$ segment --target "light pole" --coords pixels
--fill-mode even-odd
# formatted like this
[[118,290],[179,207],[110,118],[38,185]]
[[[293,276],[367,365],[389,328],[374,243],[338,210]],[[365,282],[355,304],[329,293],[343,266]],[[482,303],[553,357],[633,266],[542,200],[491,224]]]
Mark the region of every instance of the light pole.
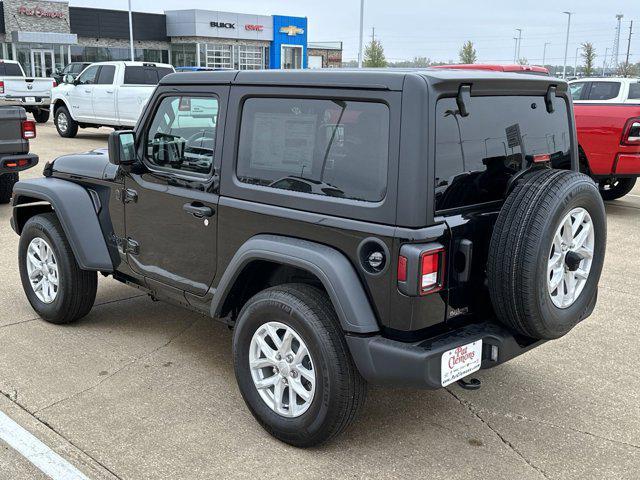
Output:
[[566,79],[566,67],[567,61],[568,47],[570,28],[571,18],[572,12],[566,11],[562,12],[568,15],[567,29],[566,32],[565,51],[564,55],[563,72],[563,79]]
[[521,42],[522,34],[522,29],[518,28],[515,30],[518,31],[517,48],[516,59],[516,63],[519,61],[520,57]]
[[514,64],[518,63],[517,62],[517,58],[518,42],[518,37],[513,37],[514,41],[515,39],[514,54]]
[[364,0],[361,0],[360,13],[360,22],[359,43],[358,64],[358,68],[362,68],[363,64],[363,45],[364,23]]
[[552,44],[550,42],[546,42],[544,43],[543,54],[542,61],[542,65],[544,68],[546,57],[546,53],[547,45],[548,45]]
[[577,76],[577,68],[578,62],[579,48],[581,47],[577,47],[576,50],[574,68],[574,76],[578,77]]
[[131,61],[135,61],[134,45],[133,34],[132,13],[131,0],[128,0],[128,13],[129,27],[129,31],[130,49]]
[[605,51],[602,70],[602,74],[603,78],[605,76],[606,64],[608,52],[609,48],[606,48]]

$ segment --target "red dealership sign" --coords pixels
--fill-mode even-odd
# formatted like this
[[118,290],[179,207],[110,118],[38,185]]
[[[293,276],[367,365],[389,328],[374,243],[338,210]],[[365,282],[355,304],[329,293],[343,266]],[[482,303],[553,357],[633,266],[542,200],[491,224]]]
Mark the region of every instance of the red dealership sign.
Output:
[[18,9],[18,14],[28,16],[33,16],[41,18],[57,18],[64,19],[65,17],[64,12],[54,11],[50,10],[46,10],[38,6],[34,8],[29,8],[25,6],[20,6]]
[[246,24],[245,26],[245,30],[250,31],[256,31],[260,32],[264,30],[264,26],[263,25],[253,24]]

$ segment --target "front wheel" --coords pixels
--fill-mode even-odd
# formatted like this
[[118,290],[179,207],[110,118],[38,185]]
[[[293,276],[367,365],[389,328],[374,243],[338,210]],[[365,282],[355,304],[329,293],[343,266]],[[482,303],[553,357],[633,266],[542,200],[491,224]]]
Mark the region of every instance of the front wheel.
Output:
[[97,287],[97,272],[81,270],[55,213],[45,213],[33,217],[28,220],[22,230],[19,243],[19,270],[24,291],[33,309],[47,322],[58,324],[69,323],[86,315],[91,309],[95,299]]
[[79,125],[74,121],[66,107],[60,107],[55,113],[54,118],[54,122],[57,130],[60,136],[66,138],[74,138],[77,134]]
[[324,292],[304,284],[290,284],[270,288],[257,294],[246,303],[239,315],[234,334],[233,347],[235,373],[242,396],[253,415],[270,434],[282,441],[297,447],[310,447],[327,441],[338,435],[351,423],[362,406],[366,395],[366,384],[354,364],[332,305]]
[[637,178],[614,178],[599,181],[599,190],[603,200],[608,201],[618,199],[628,194],[634,188]]

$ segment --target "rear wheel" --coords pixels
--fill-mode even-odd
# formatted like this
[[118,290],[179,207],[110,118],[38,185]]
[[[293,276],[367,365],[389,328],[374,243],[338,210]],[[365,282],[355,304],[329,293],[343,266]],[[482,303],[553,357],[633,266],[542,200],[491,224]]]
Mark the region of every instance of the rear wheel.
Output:
[[540,170],[530,174],[519,183],[509,196],[497,219],[491,239],[487,270],[490,295],[498,318],[507,326],[520,333],[536,339],[553,339],[564,335],[589,314],[593,305],[604,260],[606,237],[606,222],[603,202],[593,181],[585,175],[576,172],[556,170]]
[[258,293],[247,302],[240,313],[235,329],[233,344],[235,372],[240,390],[247,405],[258,422],[271,434],[282,441],[298,447],[310,447],[329,440],[342,432],[354,419],[364,402],[366,391],[366,384],[354,364],[332,305],[324,292],[304,284],[290,284],[271,288]]
[[37,109],[31,114],[33,114],[34,120],[38,123],[45,123],[49,120],[50,116],[50,113],[48,109]]
[[92,309],[97,289],[97,273],[80,269],[62,228],[54,212],[34,216],[28,220],[22,230],[19,243],[19,268],[23,288],[32,307],[46,321],[57,324],[69,323],[86,315]]
[[66,107],[61,107],[56,110],[54,117],[54,122],[57,130],[60,136],[67,138],[72,138],[76,136],[78,131],[78,124],[74,121]]
[[617,178],[613,177],[599,182],[599,188],[602,198],[606,201],[614,200],[622,197],[628,194],[634,188],[637,178]]
[[7,174],[0,174],[0,204],[4,204],[9,203],[12,195],[13,187],[19,178],[18,173],[9,173]]

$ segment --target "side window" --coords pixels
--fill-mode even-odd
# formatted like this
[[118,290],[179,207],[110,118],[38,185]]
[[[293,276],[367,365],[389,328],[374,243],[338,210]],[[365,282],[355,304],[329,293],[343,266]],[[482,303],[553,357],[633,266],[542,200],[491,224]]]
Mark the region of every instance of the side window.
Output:
[[214,156],[218,108],[217,98],[208,97],[172,96],[163,99],[151,123],[146,141],[146,158],[148,162],[160,168],[205,175],[211,171]]
[[629,93],[628,98],[631,99],[640,99],[640,82],[636,82],[638,83],[631,83],[629,89]]
[[96,83],[100,85],[111,85],[113,84],[116,68],[115,66],[111,65],[105,65],[100,68],[99,76]]
[[98,73],[100,66],[92,66],[83,72],[78,78],[78,83],[84,85],[95,84]]
[[386,195],[389,148],[389,108],[381,103],[320,99],[251,98],[246,101],[243,107],[236,175],[241,182],[311,194],[337,197],[372,202],[382,200]]
[[587,83],[588,82],[578,82],[576,83],[571,83],[569,86],[571,96],[574,101],[577,100],[581,100],[582,95],[585,90]]
[[169,68],[162,68],[151,66],[126,66],[125,71],[124,84],[133,85],[157,85],[162,78],[168,74],[173,73],[173,71]]
[[617,97],[619,93],[621,84],[618,82],[592,82],[591,87],[589,94],[588,100],[608,100],[613,99]]

